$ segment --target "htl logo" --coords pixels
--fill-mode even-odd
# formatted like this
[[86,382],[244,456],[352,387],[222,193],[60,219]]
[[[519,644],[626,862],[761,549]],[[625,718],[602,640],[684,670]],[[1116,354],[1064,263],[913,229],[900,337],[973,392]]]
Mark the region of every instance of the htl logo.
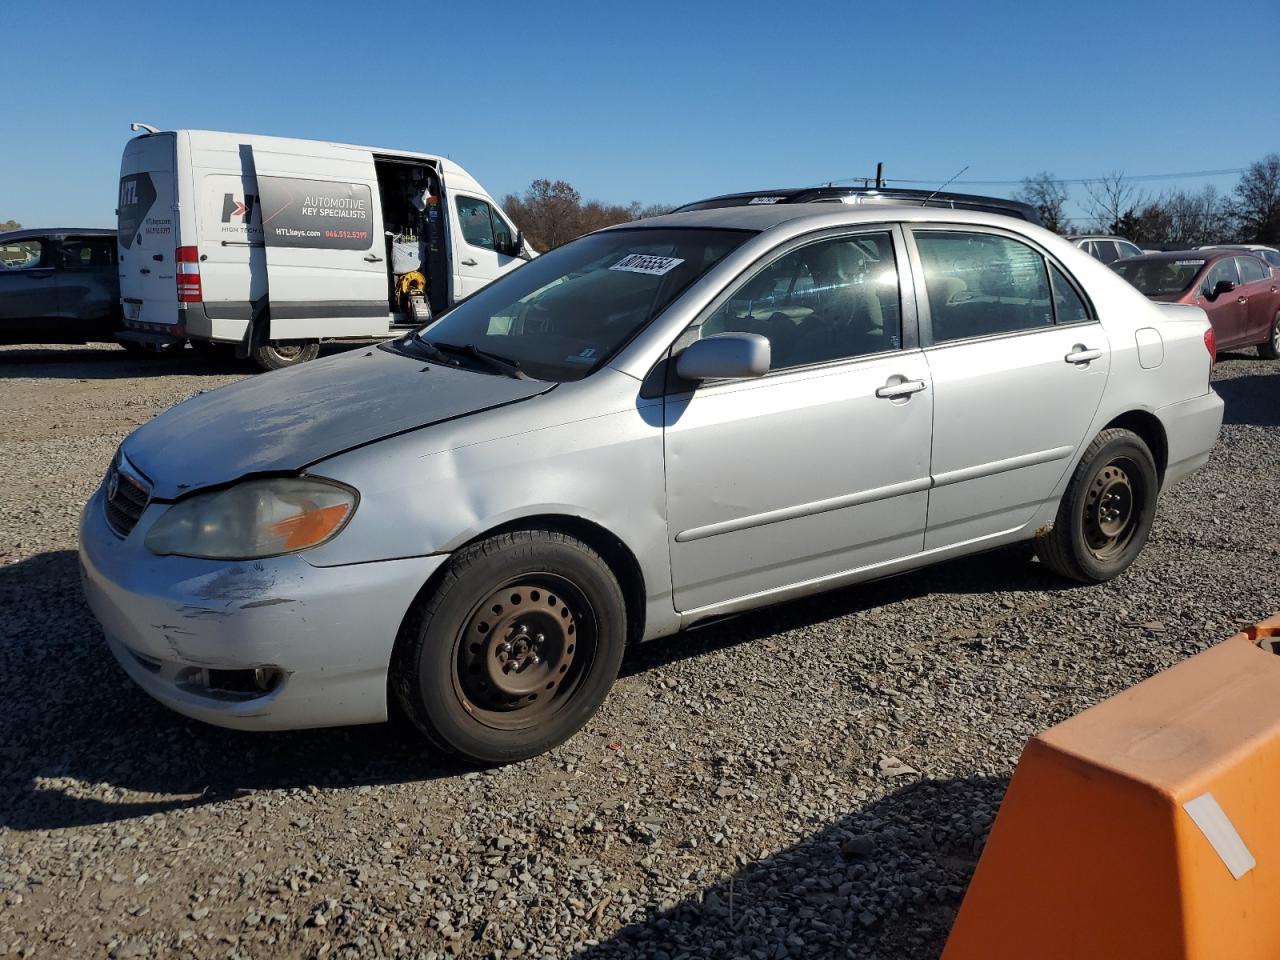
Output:
[[243,200],[239,200],[229,193],[225,193],[221,217],[221,222],[228,223],[235,217],[241,218],[243,222],[247,223],[251,220],[253,208],[257,198],[252,194],[246,194]]

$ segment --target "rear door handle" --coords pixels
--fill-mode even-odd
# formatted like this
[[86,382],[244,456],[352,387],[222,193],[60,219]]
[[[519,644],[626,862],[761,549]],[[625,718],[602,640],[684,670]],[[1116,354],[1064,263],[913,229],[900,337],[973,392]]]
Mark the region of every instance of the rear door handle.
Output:
[[896,383],[889,383],[877,389],[875,394],[878,398],[887,399],[899,399],[908,397],[926,389],[926,383],[922,380],[906,380]]
[[462,265],[469,266],[473,266],[477,265],[477,261],[473,259],[467,258],[460,261]]
[[139,273],[144,274],[150,274],[151,270],[148,268],[143,268],[139,269]]
[[1103,351],[1099,349],[1089,349],[1082,346],[1084,345],[1078,345],[1073,348],[1073,352],[1067,354],[1064,358],[1065,362],[1073,364],[1086,364],[1102,357]]
[[1244,304],[1248,302],[1248,297],[1242,296],[1237,297],[1237,303]]
[[381,262],[382,258],[377,256],[373,254],[367,254],[363,259],[368,262]]

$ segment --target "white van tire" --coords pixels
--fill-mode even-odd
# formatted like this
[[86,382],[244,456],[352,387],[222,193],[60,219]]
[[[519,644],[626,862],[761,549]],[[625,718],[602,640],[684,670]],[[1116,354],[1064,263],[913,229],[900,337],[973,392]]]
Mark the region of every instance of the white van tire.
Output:
[[251,350],[251,357],[264,371],[276,370],[314,360],[319,354],[319,341],[275,341],[255,345]]

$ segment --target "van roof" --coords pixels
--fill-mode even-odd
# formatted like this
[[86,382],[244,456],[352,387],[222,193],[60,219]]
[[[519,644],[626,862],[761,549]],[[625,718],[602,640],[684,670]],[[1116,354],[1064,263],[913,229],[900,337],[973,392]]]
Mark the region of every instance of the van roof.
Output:
[[143,133],[131,138],[130,142],[137,142],[156,136],[184,133],[202,138],[226,139],[243,142],[270,141],[277,144],[292,143],[317,143],[336,148],[365,151],[381,156],[402,157],[410,159],[425,159],[438,163],[445,172],[470,174],[463,168],[446,157],[430,153],[394,148],[386,148],[313,138],[300,138],[251,133],[183,128],[179,130],[166,130],[155,133]]

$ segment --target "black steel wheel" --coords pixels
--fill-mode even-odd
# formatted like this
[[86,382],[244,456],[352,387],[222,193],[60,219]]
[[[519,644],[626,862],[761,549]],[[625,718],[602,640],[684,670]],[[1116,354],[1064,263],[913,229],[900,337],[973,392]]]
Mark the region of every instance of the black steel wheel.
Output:
[[1158,474],[1150,449],[1138,435],[1126,429],[1111,428],[1100,433],[1086,450],[1064,494],[1052,531],[1036,540],[1037,555],[1044,564],[1063,576],[1087,582],[1103,582],[1119,575],[1136,559],[1146,542],[1153,521],[1159,492]]
[[625,602],[618,582],[605,560],[587,544],[558,531],[533,529],[501,534],[465,547],[449,559],[433,588],[416,603],[403,625],[392,664],[391,691],[410,721],[438,747],[476,763],[493,764],[512,762],[542,753],[569,738],[596,712],[616,677],[627,636]]

